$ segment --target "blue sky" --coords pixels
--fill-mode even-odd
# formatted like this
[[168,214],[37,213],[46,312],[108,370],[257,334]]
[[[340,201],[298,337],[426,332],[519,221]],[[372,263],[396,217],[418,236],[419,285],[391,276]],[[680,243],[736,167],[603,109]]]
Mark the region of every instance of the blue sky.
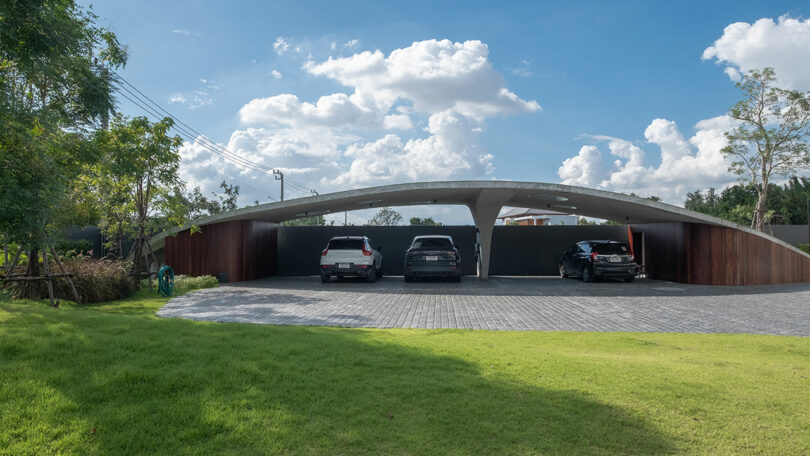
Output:
[[[739,97],[731,77],[733,71],[769,65],[795,88],[810,90],[806,66],[790,62],[810,59],[809,23],[807,2],[351,2],[272,2],[100,1],[92,8],[129,48],[131,59],[121,75],[185,122],[236,153],[269,166],[287,169],[293,181],[321,192],[404,181],[470,178],[559,182],[664,197],[669,203],[682,204],[684,191],[734,182],[721,168],[716,150],[724,128],[730,128],[721,116]],[[222,179],[242,185],[243,203],[277,197],[278,187],[269,177],[229,165],[198,147],[184,150],[184,179],[211,192]],[[380,50],[387,73],[358,73],[359,53]],[[450,86],[439,85],[414,69],[412,82],[400,74],[423,65],[449,69]],[[319,98],[345,93],[339,112],[317,104]],[[661,183],[665,170],[667,176],[690,175],[683,186]],[[301,114],[294,119],[280,115],[280,102]],[[121,111],[140,116],[140,110],[122,99]],[[442,60],[441,55],[464,52],[468,60]],[[463,65],[483,59],[484,67],[467,73]],[[435,155],[440,166],[424,168],[424,162]],[[723,31],[733,23],[746,23],[731,34]],[[395,59],[391,53],[397,50],[414,51]],[[451,222],[461,217],[451,211],[444,214]],[[703,53],[722,39],[709,56]],[[515,96],[503,98],[501,88]]]

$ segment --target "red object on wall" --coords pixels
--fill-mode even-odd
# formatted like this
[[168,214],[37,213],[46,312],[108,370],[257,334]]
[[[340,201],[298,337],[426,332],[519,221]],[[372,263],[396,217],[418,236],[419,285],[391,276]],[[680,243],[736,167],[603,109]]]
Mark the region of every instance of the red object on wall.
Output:
[[176,273],[194,276],[228,273],[229,281],[236,282],[256,279],[276,274],[277,224],[251,220],[239,220],[200,226],[201,232],[191,234],[190,230],[183,231],[174,236],[167,237],[165,244],[165,263],[171,266]]
[[633,239],[632,233],[630,225],[627,226],[628,234],[628,242],[631,254],[634,258],[635,257]]

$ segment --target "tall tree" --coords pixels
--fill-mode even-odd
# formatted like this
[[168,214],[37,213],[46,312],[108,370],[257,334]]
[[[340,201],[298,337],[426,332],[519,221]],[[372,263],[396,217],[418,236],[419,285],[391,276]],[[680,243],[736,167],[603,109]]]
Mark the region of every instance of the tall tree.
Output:
[[767,205],[769,185],[774,176],[788,176],[810,167],[810,148],[806,142],[810,132],[810,92],[806,93],[776,87],[777,81],[773,68],[749,71],[737,85],[746,96],[729,109],[729,115],[740,123],[726,135],[729,144],[723,149],[723,153],[732,160],[729,170],[740,176],[743,181],[752,184],[757,191],[758,197],[753,213],[751,226],[761,232],[770,213]]
[[388,207],[380,209],[374,217],[368,221],[368,225],[373,226],[392,226],[400,224],[402,221],[402,217],[400,213]]
[[114,104],[112,84],[107,72],[101,67],[115,68],[126,63],[126,52],[112,32],[95,25],[96,17],[70,0],[7,0],[0,3],[0,134],[0,232],[6,240],[26,246],[29,251],[29,275],[39,276],[37,257],[42,246],[50,242],[54,232],[76,212],[68,209],[72,203],[69,197],[72,185],[82,166],[98,158],[87,140],[86,133],[105,117]]
[[180,158],[178,149],[182,143],[181,137],[168,135],[173,122],[169,117],[152,124],[146,117],[136,117],[130,120],[118,115],[113,121],[109,131],[99,131],[97,141],[104,154],[99,170],[99,188],[110,193],[106,197],[117,202],[118,206],[107,203],[108,217],[122,217],[124,223],[130,224],[133,235],[133,271],[136,287],[139,287],[144,250],[150,232],[148,224],[154,211],[163,209],[165,214],[168,208],[160,206],[168,203],[170,192],[183,185],[178,176]]

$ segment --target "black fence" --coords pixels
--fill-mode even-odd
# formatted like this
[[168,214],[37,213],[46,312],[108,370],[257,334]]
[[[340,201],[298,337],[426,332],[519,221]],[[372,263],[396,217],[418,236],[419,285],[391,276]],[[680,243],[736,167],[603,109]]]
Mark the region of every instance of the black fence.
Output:
[[[369,237],[374,244],[381,247],[384,260],[383,269],[386,274],[403,274],[404,254],[414,236],[435,234],[452,236],[459,248],[462,258],[462,269],[464,274],[475,274],[474,246],[476,237],[475,226],[447,226],[431,227],[409,226],[381,227],[353,226],[345,227],[279,227],[277,269],[279,275],[302,275],[317,274],[321,252],[331,237],[344,235],[357,236],[364,235]],[[490,265],[490,275],[552,275],[558,273],[558,262],[563,251],[578,241],[589,239],[607,239],[627,242],[627,227],[623,225],[607,226],[496,226],[494,231]]]

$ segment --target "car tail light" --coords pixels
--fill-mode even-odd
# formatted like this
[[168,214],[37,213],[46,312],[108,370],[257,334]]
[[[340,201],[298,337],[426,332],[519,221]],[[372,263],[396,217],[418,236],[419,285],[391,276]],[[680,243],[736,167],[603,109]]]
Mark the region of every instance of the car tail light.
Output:
[[322,256],[326,256],[328,252],[328,245],[327,248],[322,251]]
[[373,253],[369,250],[367,250],[365,243],[362,248],[362,252],[364,256],[371,256],[372,254]]
[[593,262],[598,262],[599,260],[598,255],[599,257],[599,253],[595,251],[590,255],[590,256]]

